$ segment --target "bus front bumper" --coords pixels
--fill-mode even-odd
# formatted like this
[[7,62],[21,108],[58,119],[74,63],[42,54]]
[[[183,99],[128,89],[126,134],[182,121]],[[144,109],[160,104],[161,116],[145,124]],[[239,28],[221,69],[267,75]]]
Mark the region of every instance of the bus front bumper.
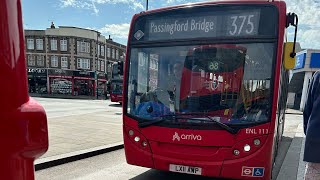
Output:
[[[271,179],[271,174],[272,140],[273,139],[269,138],[262,148],[256,152],[248,156],[242,158],[236,159],[232,159],[219,161],[207,160],[202,160],[200,161],[192,160],[186,156],[184,159],[173,157],[169,157],[152,153],[151,149],[147,151],[142,149],[131,141],[125,135],[124,139],[126,158],[128,163],[134,165],[156,169],[166,171],[171,171],[181,173],[191,174],[204,176],[225,178],[240,179],[256,179],[265,180]],[[230,148],[228,152],[232,151]]]

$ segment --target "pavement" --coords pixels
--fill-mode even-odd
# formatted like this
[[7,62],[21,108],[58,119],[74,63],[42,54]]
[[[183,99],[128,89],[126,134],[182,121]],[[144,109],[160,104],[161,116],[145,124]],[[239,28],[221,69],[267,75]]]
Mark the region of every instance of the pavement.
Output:
[[287,109],[286,112],[286,114],[290,114],[303,115],[303,112],[299,110],[291,109]]
[[99,151],[106,148],[117,147],[121,148],[123,143],[122,132],[122,106],[118,103],[113,103],[108,100],[88,100],[66,99],[35,98],[45,109],[47,114],[49,135],[49,149],[45,154],[35,161],[35,165],[43,163],[81,154],[85,154],[86,152]]
[[[43,105],[46,111],[48,119],[49,137],[49,149],[46,154],[35,161],[36,170],[39,170],[86,158],[123,148],[122,129],[122,110],[121,106],[108,100],[80,100],[39,98],[35,98],[39,103]],[[279,148],[284,157],[279,159],[279,172],[277,172],[277,180],[284,180],[293,179],[302,180],[305,169],[305,164],[302,160],[304,139],[302,119],[302,112],[296,110],[288,109],[286,112],[286,126],[282,145]]]
[[[60,94],[52,94],[42,93],[44,94],[36,93],[29,93],[29,96],[37,98],[50,98],[67,99],[86,99],[95,100],[97,99],[96,96],[92,96],[80,95],[76,96]],[[103,100],[105,99],[105,96],[98,96],[98,99]]]
[[[295,131],[295,133],[289,148],[284,159],[278,176],[277,175],[277,180],[295,180],[293,179],[299,180],[303,180],[304,178],[305,166],[306,165],[304,161],[303,160],[304,147],[305,137],[303,130],[303,117],[301,112],[297,112],[299,113],[295,113],[291,114],[293,117],[287,118],[287,120],[291,120],[293,118],[297,119],[301,122],[298,126]],[[291,115],[290,114],[286,114],[286,116],[290,116]],[[293,111],[290,112],[294,112],[294,109]]]

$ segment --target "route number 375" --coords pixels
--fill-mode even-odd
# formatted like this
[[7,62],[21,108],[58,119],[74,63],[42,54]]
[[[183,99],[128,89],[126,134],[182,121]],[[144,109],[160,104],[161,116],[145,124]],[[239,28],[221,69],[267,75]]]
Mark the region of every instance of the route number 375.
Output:
[[233,35],[247,34],[251,34],[253,33],[255,29],[253,21],[253,19],[255,15],[242,15],[240,16],[232,16],[230,17],[232,21],[231,28],[231,30],[229,32],[230,35],[235,36]]

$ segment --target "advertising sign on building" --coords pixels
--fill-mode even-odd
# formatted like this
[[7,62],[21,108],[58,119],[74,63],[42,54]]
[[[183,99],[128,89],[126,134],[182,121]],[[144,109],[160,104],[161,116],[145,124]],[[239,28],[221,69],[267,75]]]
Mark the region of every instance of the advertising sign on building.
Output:
[[304,68],[305,61],[306,57],[306,53],[301,54],[296,56],[296,61],[294,69],[299,69]]
[[59,69],[49,69],[48,71],[49,77],[64,78],[72,78],[73,75],[73,71],[69,70]]
[[313,53],[311,54],[310,63],[310,68],[320,68],[320,53]]
[[72,82],[68,79],[58,78],[56,78],[52,80],[51,87],[51,92],[55,94],[71,94],[72,92]]
[[41,76],[47,76],[47,69],[37,68],[29,68],[27,69],[28,75]]
[[73,74],[75,79],[95,79],[95,74],[94,72],[86,71],[74,71]]

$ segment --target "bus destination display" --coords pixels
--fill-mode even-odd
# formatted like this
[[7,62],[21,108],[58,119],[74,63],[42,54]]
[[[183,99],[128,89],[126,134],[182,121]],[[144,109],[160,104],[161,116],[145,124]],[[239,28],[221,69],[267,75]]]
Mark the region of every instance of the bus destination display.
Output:
[[258,35],[259,24],[260,16],[260,11],[256,10],[255,11],[235,13],[230,14],[226,15],[212,15],[194,16],[188,17],[176,16],[153,19],[148,19],[146,22],[146,29],[147,33],[143,33],[147,35],[144,40],[158,40],[177,39],[196,38],[215,37],[219,37],[246,36],[251,36]]

